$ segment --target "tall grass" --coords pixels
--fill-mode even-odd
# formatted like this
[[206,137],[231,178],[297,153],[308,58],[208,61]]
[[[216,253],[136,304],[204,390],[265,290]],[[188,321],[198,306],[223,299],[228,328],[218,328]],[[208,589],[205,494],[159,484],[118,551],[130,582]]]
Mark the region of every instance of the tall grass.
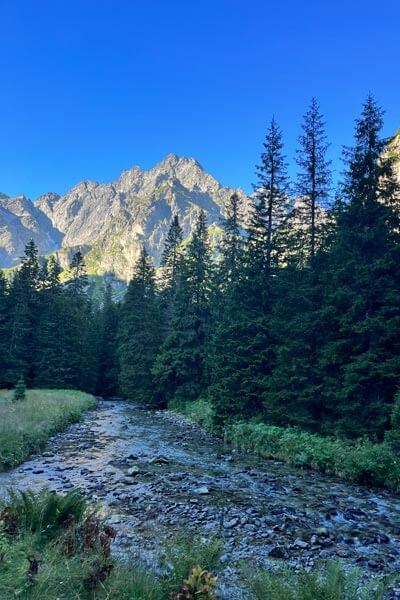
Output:
[[72,390],[29,390],[26,394],[26,398],[18,402],[13,402],[13,391],[0,391],[0,471],[20,463],[30,454],[43,448],[51,435],[64,428],[69,423],[79,420],[83,412],[95,406],[95,398],[88,394]]
[[226,441],[243,451],[250,451],[258,454],[263,457],[282,460],[296,467],[309,468],[337,476],[363,484],[375,485],[397,491],[400,487],[400,457],[394,453],[388,444],[375,444],[367,440],[352,443],[340,440],[303,432],[293,428],[284,428],[258,423],[247,423],[241,422],[232,425],[226,429],[225,436]]
[[356,568],[346,571],[339,563],[331,561],[311,572],[302,571],[297,573],[287,568],[275,572],[259,571],[255,573],[246,572],[245,577],[253,597],[257,600],[383,600],[391,582],[390,578],[381,579],[363,583],[361,571]]

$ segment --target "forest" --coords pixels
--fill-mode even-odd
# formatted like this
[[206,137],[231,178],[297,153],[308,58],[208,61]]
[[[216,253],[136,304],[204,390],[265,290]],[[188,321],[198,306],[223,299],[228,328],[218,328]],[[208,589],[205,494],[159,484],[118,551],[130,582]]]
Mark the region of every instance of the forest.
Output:
[[173,216],[159,269],[155,268],[144,244],[123,300],[115,303],[109,285],[102,301],[93,300],[82,254],[76,253],[66,275],[54,256],[41,258],[33,241],[27,245],[20,267],[11,275],[0,275],[0,387],[11,388],[21,377],[29,388],[73,388],[108,397],[118,396],[155,408],[199,406],[210,413],[211,426],[217,431],[239,420],[300,429],[304,431],[350,439],[366,437],[377,442],[390,435],[396,446],[396,428],[400,419],[400,400],[396,403],[400,374],[400,190],[396,167],[396,148],[382,136],[383,112],[372,96],[368,96],[356,121],[353,145],[343,150],[344,171],[339,184],[333,183],[324,119],[315,98],[304,116],[297,154],[298,176],[294,182],[289,180],[282,133],[275,119],[270,122],[259,163],[250,214],[235,193],[224,210],[223,233],[218,248],[210,244],[205,213],[198,212],[192,238],[184,242],[178,216]]

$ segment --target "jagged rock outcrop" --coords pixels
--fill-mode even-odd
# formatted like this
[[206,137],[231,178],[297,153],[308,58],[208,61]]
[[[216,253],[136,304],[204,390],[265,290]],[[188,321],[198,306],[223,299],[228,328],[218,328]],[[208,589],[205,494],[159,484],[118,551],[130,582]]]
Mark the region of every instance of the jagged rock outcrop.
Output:
[[[38,243],[41,253],[58,252],[62,262],[66,263],[73,252],[79,249],[85,253],[89,271],[97,274],[112,273],[123,279],[128,279],[132,273],[132,267],[143,242],[157,264],[160,259],[165,239],[173,214],[179,214],[185,237],[190,234],[197,212],[202,208],[206,213],[212,233],[219,227],[223,207],[234,190],[228,187],[222,187],[215,178],[205,172],[199,163],[191,158],[180,158],[171,153],[152,169],[145,171],[136,166],[122,173],[117,181],[101,184],[91,181],[80,182],[62,197],[53,193],[45,194],[32,203],[23,197],[24,210],[17,208],[9,210],[6,203],[17,200],[0,197],[0,210],[8,210],[8,218],[0,216],[0,267],[16,265],[26,242],[32,237]],[[239,191],[247,208],[248,202],[243,192]]]
[[0,193],[0,267],[12,267],[18,263],[23,252],[26,244],[32,238],[37,245],[41,254],[48,254],[53,252],[60,248],[63,236],[61,232],[54,228],[50,219],[37,207],[23,195],[12,198]]

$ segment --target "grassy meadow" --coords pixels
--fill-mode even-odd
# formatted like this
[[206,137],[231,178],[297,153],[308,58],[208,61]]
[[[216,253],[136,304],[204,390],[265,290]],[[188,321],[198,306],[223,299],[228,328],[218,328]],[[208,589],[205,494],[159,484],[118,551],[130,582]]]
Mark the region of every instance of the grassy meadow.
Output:
[[96,402],[95,398],[91,395],[73,390],[27,390],[25,399],[18,401],[13,401],[13,390],[0,390],[0,470],[4,470],[20,463],[30,454],[43,448],[51,435],[61,430],[68,424],[79,420],[83,412],[95,406]]

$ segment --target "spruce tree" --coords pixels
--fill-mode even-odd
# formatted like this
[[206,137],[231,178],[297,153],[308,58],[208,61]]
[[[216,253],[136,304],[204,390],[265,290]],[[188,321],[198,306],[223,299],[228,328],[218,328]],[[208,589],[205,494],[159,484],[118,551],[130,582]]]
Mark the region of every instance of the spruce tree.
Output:
[[296,209],[298,232],[306,235],[302,239],[305,255],[310,257],[312,263],[318,246],[320,223],[322,216],[321,209],[327,206],[331,180],[330,163],[326,157],[329,146],[325,131],[325,125],[317,101],[313,98],[309,109],[305,115],[302,126],[302,132],[299,138],[299,148],[297,152],[297,163],[300,168],[295,189],[299,197]]
[[165,406],[173,398],[179,402],[195,400],[207,386],[206,353],[207,331],[209,320],[209,306],[211,262],[206,220],[204,211],[200,211],[194,229],[192,237],[189,243],[181,265],[176,293],[174,298],[172,316],[172,329],[162,345],[154,369],[154,374],[157,384],[157,403]]
[[34,383],[35,387],[61,387],[67,383],[62,365],[63,353],[63,339],[61,333],[61,324],[64,317],[62,309],[63,305],[60,301],[62,291],[59,277],[61,272],[61,268],[55,257],[51,256],[48,260],[44,260],[39,276],[39,297],[40,313],[36,338],[35,359],[35,376]]
[[120,326],[118,336],[118,351],[120,367],[119,383],[122,394],[130,400],[148,404],[152,404],[154,393],[152,370],[160,344],[161,328],[160,310],[155,281],[155,270],[151,260],[145,248],[142,248],[139,258],[135,267],[134,275],[129,285],[121,310]]
[[264,142],[264,150],[261,156],[261,163],[257,167],[258,180],[255,188],[256,200],[250,233],[250,237],[255,236],[255,244],[258,239],[265,259],[267,268],[271,268],[271,260],[278,251],[276,234],[285,222],[288,215],[290,206],[289,197],[289,184],[286,160],[283,154],[283,144],[282,133],[273,117]]
[[183,232],[179,222],[179,216],[174,214],[167,236],[161,260],[162,276],[162,291],[169,296],[173,296],[176,289],[180,264],[181,264],[182,256],[181,246],[183,239]]
[[99,377],[97,385],[98,394],[108,397],[116,396],[118,389],[118,370],[117,347],[117,335],[119,308],[112,299],[112,288],[110,284],[106,284],[103,303],[99,316],[100,322],[100,340],[99,363]]
[[34,362],[37,328],[39,313],[38,291],[39,283],[39,268],[38,252],[35,244],[32,240],[26,245],[24,255],[21,260],[21,264],[14,275],[10,286],[9,297],[9,304],[10,308],[9,315],[10,336],[9,343],[9,358],[6,375],[9,384],[14,385],[20,376],[24,377],[28,384],[32,385],[34,377]]
[[0,389],[5,387],[10,383],[7,379],[7,367],[9,360],[9,349],[10,327],[9,317],[10,309],[8,293],[8,286],[7,281],[2,271],[0,271]]
[[332,418],[346,435],[356,436],[364,434],[382,436],[384,428],[389,427],[390,414],[394,396],[400,381],[400,343],[397,331],[400,320],[400,262],[399,215],[396,207],[400,199],[399,186],[394,174],[394,158],[386,151],[388,142],[380,137],[384,114],[370,95],[364,104],[361,116],[356,122],[354,147],[345,149],[346,168],[344,194],[346,202],[338,214],[337,235],[331,254],[329,294],[327,300],[330,318],[326,329],[330,332],[320,356],[325,382],[323,389],[325,404]]
[[163,323],[163,335],[164,337],[171,332],[173,304],[177,288],[180,271],[182,263],[182,250],[183,232],[179,222],[178,215],[174,215],[167,236],[161,260],[160,271],[161,302]]

